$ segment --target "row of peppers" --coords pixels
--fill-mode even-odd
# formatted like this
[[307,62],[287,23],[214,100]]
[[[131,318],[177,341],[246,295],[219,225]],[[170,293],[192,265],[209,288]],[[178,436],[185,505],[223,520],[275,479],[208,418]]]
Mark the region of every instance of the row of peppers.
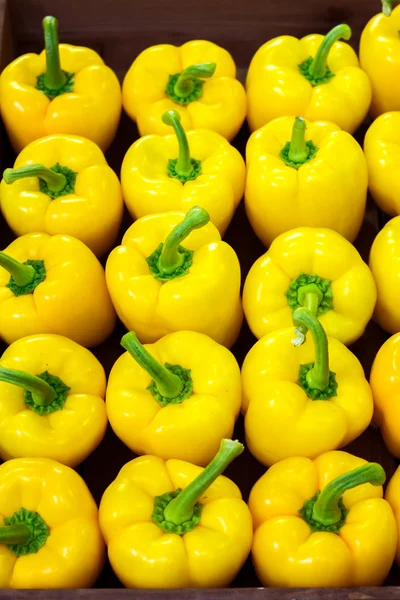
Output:
[[[142,138],[127,152],[122,169],[123,197],[136,221],[107,260],[106,275],[93,253],[101,257],[114,245],[121,219],[123,202],[119,182],[95,142],[105,151],[115,133],[121,108],[119,82],[94,51],[58,45],[56,20],[44,19],[46,52],[19,58],[0,77],[0,107],[11,140],[20,155],[1,183],[1,208],[7,221],[19,238],[0,254],[0,335],[10,344],[0,361],[0,457],[9,461],[0,467],[0,587],[86,587],[94,583],[102,567],[105,537],[112,566],[124,585],[135,587],[229,586],[251,551],[260,580],[267,585],[377,585],[383,582],[395,558],[400,517],[400,471],[394,475],[383,501],[383,467],[336,450],[362,434],[372,419],[374,398],[376,417],[390,451],[400,456],[394,401],[398,335],[387,341],[376,357],[369,386],[359,362],[346,346],[361,335],[374,310],[378,290],[377,317],[388,331],[397,331],[398,308],[394,302],[397,218],[378,235],[371,253],[371,272],[351,244],[358,231],[364,212],[368,170],[362,151],[348,133],[329,123],[310,123],[286,116],[300,114],[312,120],[323,118],[353,132],[370,107],[370,83],[349,46],[336,41],[351,34],[348,26],[340,26],[325,36],[274,39],[259,50],[250,67],[247,84],[248,120],[253,129],[278,116],[251,137],[247,151],[246,207],[256,234],[271,247],[252,267],[245,285],[243,303],[248,323],[259,340],[247,356],[241,372],[230,350],[241,327],[240,267],[234,250],[221,239],[245,188],[246,168],[239,154],[228,144],[246,117],[246,94],[235,78],[235,64],[223,48],[204,42],[150,48],[137,58],[124,81],[124,107],[137,122]],[[102,497],[99,513],[83,480],[72,470],[101,442],[108,421],[124,443],[141,456],[126,465]],[[271,468],[254,486],[247,507],[237,486],[221,474],[244,447],[230,438],[240,409],[244,411],[247,446],[258,460]],[[381,187],[394,215],[396,198],[385,181],[394,168],[379,172],[382,136],[390,153],[397,113],[379,118],[369,131],[365,147],[372,191],[379,204]],[[127,352],[117,359],[107,385],[103,368],[88,349],[109,337],[115,322],[114,309],[130,331],[121,341]],[[265,196],[273,198],[279,180],[281,209],[304,179],[305,217],[286,210],[282,221],[259,206]],[[363,32],[368,41],[363,66],[367,70],[368,54],[386,26],[395,27],[397,14],[377,17]],[[282,79],[280,55],[290,58],[285,85],[299,83],[287,96],[287,105],[268,96]],[[336,85],[347,106],[337,111],[334,97]],[[373,111],[386,110],[376,92]],[[304,220],[317,228],[291,229]],[[393,261],[392,287],[387,274],[389,260]],[[323,195],[324,211],[314,208]],[[176,135],[160,137],[172,126]],[[308,181],[316,169],[314,188]],[[214,130],[185,132],[186,128]]]

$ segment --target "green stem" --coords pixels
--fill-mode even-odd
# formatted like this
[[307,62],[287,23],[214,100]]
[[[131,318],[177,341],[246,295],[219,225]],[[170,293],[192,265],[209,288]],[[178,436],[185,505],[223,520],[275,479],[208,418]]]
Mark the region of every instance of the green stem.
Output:
[[216,68],[216,63],[205,63],[201,64],[190,65],[181,72],[174,86],[174,92],[177,97],[185,98],[191,95],[194,89],[194,79],[203,79],[212,77]]
[[16,525],[6,525],[0,526],[0,544],[9,545],[26,545],[30,539],[32,535],[32,533],[29,527],[23,524],[18,524]]
[[295,119],[292,131],[292,134],[288,156],[289,156],[289,160],[295,163],[302,163],[306,161],[308,157],[309,153],[309,149],[306,144],[305,138],[306,124],[305,120],[301,117],[297,116]]
[[201,207],[195,206],[189,210],[185,217],[172,231],[168,236],[163,245],[161,254],[159,258],[158,265],[160,272],[166,274],[171,274],[183,264],[184,259],[182,254],[178,250],[180,245],[184,239],[186,239],[193,230],[198,229],[206,225],[210,219],[209,214]]
[[392,11],[392,4],[393,4],[392,0],[382,0],[382,11],[385,16],[390,16]]
[[181,379],[163,366],[149,353],[139,341],[134,332],[129,332],[122,337],[121,344],[141,367],[151,376],[155,383],[159,393],[164,397],[169,398],[176,398],[182,392],[184,385]]
[[214,458],[204,470],[175,498],[167,505],[164,511],[166,521],[179,525],[191,519],[193,515],[194,508],[201,497],[216,479],[227,467],[233,460],[243,452],[244,447],[240,442],[231,440],[223,439],[218,452]]
[[46,59],[46,70],[44,78],[45,86],[50,90],[58,91],[66,84],[67,78],[60,65],[59,45],[58,34],[58,20],[54,17],[48,16],[43,19],[43,26],[45,43]]
[[189,146],[186,134],[182,125],[180,114],[174,110],[169,110],[162,115],[162,119],[165,124],[173,127],[178,141],[179,149],[178,157],[175,168],[178,175],[186,177],[190,175],[192,171],[191,159]]
[[338,522],[342,519],[342,512],[339,507],[338,503],[345,491],[366,483],[369,483],[375,486],[383,485],[386,478],[385,472],[379,463],[369,463],[344,474],[336,478],[329,483],[320,494],[314,505],[312,516],[314,520],[326,526],[334,524]]
[[0,266],[7,270],[13,278],[17,286],[23,287],[30,284],[33,280],[36,274],[36,270],[32,266],[23,264],[3,252],[0,252]]
[[39,377],[22,371],[7,368],[0,366],[0,381],[15,385],[22,388],[27,391],[31,392],[35,404],[41,406],[47,406],[51,404],[57,396],[55,391],[49,384]]
[[350,40],[351,36],[351,29],[347,24],[342,24],[335,27],[325,36],[323,41],[319,47],[317,52],[309,68],[309,74],[313,81],[318,81],[325,77],[327,70],[327,61],[329,53],[334,43],[340,39]]
[[32,177],[36,177],[44,181],[52,192],[57,193],[63,190],[67,184],[67,179],[62,173],[58,173],[40,164],[35,164],[22,167],[18,169],[5,169],[3,176],[4,180],[7,184],[11,184],[20,179]]
[[307,381],[310,388],[324,391],[328,387],[330,374],[329,367],[328,340],[324,330],[318,319],[305,308],[301,307],[294,311],[293,316],[293,322],[296,327],[301,326],[305,327],[310,330],[313,338],[315,349],[315,357],[314,366],[307,372]]

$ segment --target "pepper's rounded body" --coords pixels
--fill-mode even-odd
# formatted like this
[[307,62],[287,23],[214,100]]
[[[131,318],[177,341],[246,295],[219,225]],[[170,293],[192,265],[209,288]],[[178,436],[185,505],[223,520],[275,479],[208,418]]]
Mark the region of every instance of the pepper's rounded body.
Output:
[[264,586],[285,587],[353,587],[382,585],[386,578],[393,563],[397,542],[396,522],[391,507],[383,498],[382,486],[375,486],[367,483],[345,492],[343,496],[344,508],[349,511],[338,533],[327,531],[312,531],[311,526],[298,514],[305,502],[314,497],[319,490],[323,490],[333,479],[367,463],[363,460],[345,452],[333,451],[321,455],[313,461],[303,457],[289,458],[273,466],[255,484],[250,494],[249,505],[253,517],[255,532],[252,550],[253,561],[259,578]]
[[230,480],[223,476],[219,476],[199,501],[203,506],[200,522],[193,530],[182,535],[163,532],[152,519],[155,497],[180,488],[184,489],[204,470],[187,462],[176,460],[164,461],[153,456],[144,456],[130,462],[123,467],[116,479],[106,490],[100,505],[100,525],[107,544],[110,562],[116,574],[126,587],[146,588],[226,587],[230,584],[244,563],[250,550],[252,537],[252,522],[248,508],[241,498],[239,488]]
[[253,134],[248,141],[246,150],[247,176],[245,198],[247,215],[256,234],[267,247],[279,235],[296,227],[306,226],[330,228],[338,232],[351,242],[355,239],[361,226],[365,210],[368,181],[368,175],[364,155],[358,143],[349,134],[330,123],[319,122],[306,124],[306,140],[314,146],[312,150],[313,156],[298,167],[287,164],[280,155],[284,147],[291,138],[294,119],[290,117],[281,117],[270,122]]
[[22,178],[9,185],[3,180],[0,187],[2,212],[8,224],[16,236],[32,233],[42,232],[50,235],[65,234],[75,237],[84,243],[98,256],[102,256],[115,244],[122,218],[123,206],[121,187],[117,177],[107,163],[102,151],[91,141],[80,137],[64,135],[53,135],[31,143],[19,155],[14,165],[14,169],[36,164],[40,164],[49,169],[57,165],[70,169],[76,176],[72,190],[68,190],[54,199],[41,189],[41,181],[39,177]]
[[400,112],[391,112],[382,115],[375,120],[368,129],[364,141],[364,150],[368,168],[369,184],[369,189],[375,201],[384,212],[392,216],[400,215],[400,177],[398,169],[398,164],[400,156]]
[[240,297],[240,265],[235,252],[229,245],[221,241],[217,228],[210,223],[191,233],[183,243],[183,247],[193,251],[192,263],[187,273],[167,281],[161,281],[153,276],[146,261],[184,217],[183,213],[170,212],[143,217],[134,223],[126,232],[121,245],[112,251],[106,265],[107,284],[117,313],[127,329],[135,332],[142,343],[152,343],[173,331],[190,330],[205,334],[224,346],[231,347],[239,334],[242,321],[242,311]]
[[83,243],[71,236],[41,234],[28,234],[17,239],[6,248],[5,254],[23,263],[28,260],[44,261],[45,279],[30,293],[18,296],[7,286],[10,282],[10,274],[0,266],[0,335],[8,345],[22,337],[43,333],[56,333],[65,336],[86,347],[96,346],[109,337],[115,325],[115,314],[106,285],[104,270],[95,256]]
[[[391,506],[395,517],[397,526],[398,540],[400,540],[400,469],[399,466],[390,481],[386,489],[385,498]],[[400,562],[400,546],[398,542],[398,545],[396,555],[396,562],[399,566]]]
[[189,208],[198,205],[207,210],[213,223],[223,236],[243,195],[246,176],[246,168],[240,153],[227,142],[221,135],[209,130],[195,130],[186,133],[192,157],[201,161],[201,172],[195,179],[183,181],[168,175],[169,160],[178,157],[178,143],[175,135],[158,136],[152,135],[140,139],[133,144],[125,156],[121,171],[121,177],[124,199],[133,218],[136,219],[151,214],[169,211],[177,211],[186,212]]
[[372,88],[371,114],[375,117],[388,111],[400,110],[400,43],[399,39],[400,21],[400,7],[395,7],[389,17],[381,13],[375,16],[370,20],[362,32],[359,52],[361,67],[367,74],[370,80]]
[[106,387],[104,368],[89,350],[62,336],[48,334],[23,338],[13,343],[4,353],[0,360],[0,366],[20,370],[37,376],[45,372],[57,377],[69,388],[65,403],[60,409],[42,415],[29,407],[25,401],[24,390],[14,385],[0,381],[0,455],[3,460],[28,456],[50,458],[72,467],[78,465],[96,448],[103,438],[107,425],[107,417],[104,400]]
[[44,50],[40,55],[34,54],[23,55],[11,63],[0,75],[0,106],[3,120],[13,147],[17,153],[33,141],[51,134],[68,134],[86,137],[94,142],[104,151],[108,149],[115,135],[119,122],[121,110],[121,87],[115,74],[94,50],[60,43],[59,49],[62,69],[74,75],[74,83],[72,92],[61,94],[52,100],[36,87],[38,77],[46,71],[46,55]]
[[49,536],[38,552],[17,557],[6,545],[0,545],[0,588],[25,589],[68,589],[89,588],[93,586],[101,572],[104,561],[104,542],[99,528],[97,507],[83,479],[73,470],[55,461],[48,459],[21,458],[9,461],[0,466],[0,524],[22,508],[40,514],[49,529]]
[[[153,46],[145,50],[135,59],[123,82],[123,105],[129,116],[137,122],[139,131],[142,136],[150,134],[165,135],[169,133],[169,129],[162,121],[162,114],[166,111],[173,109],[179,110],[184,130],[199,129],[211,129],[229,140],[233,139],[239,130],[246,116],[246,94],[242,85],[236,78],[236,66],[230,54],[224,49],[209,41],[195,40],[186,43],[180,47],[167,44]],[[205,62],[217,64],[212,78],[203,82],[201,95],[192,102],[180,104],[171,99],[165,92],[171,75],[178,74],[191,65]]]
[[231,437],[241,403],[241,381],[239,367],[233,355],[225,348],[206,336],[195,332],[181,331],[166,336],[146,349],[162,364],[178,365],[190,371],[193,387],[191,395],[178,403],[160,404],[148,388],[153,378],[138,365],[128,352],[121,356],[114,365],[109,378],[107,390],[107,413],[112,427],[117,435],[136,454],[151,454],[165,459],[174,458],[188,461],[198,465],[206,465],[216,453],[222,439]]
[[376,300],[376,288],[372,274],[354,247],[336,232],[326,229],[304,227],[292,230],[276,238],[267,252],[254,263],[246,279],[243,295],[243,307],[249,326],[257,338],[292,326],[292,312],[287,295],[290,286],[301,278],[301,274],[318,276],[322,286],[327,285],[328,292],[324,291],[327,301],[327,306],[322,305],[318,315],[328,337],[333,337],[348,345],[352,343],[361,336],[372,315]]
[[292,328],[267,335],[257,342],[247,355],[242,368],[243,396],[243,411],[245,415],[246,444],[258,461],[268,466],[291,456],[305,456],[313,459],[320,454],[346,445],[359,436],[370,424],[373,412],[372,394],[361,365],[356,357],[338,340],[328,337],[329,359],[329,369],[336,375],[337,393],[328,399],[312,399],[299,384],[301,365],[308,365],[314,361],[316,352],[315,345],[309,334],[303,346],[295,347],[292,342],[294,336]]
[[334,123],[345,131],[352,133],[357,129],[367,114],[371,99],[371,86],[367,75],[360,69],[356,53],[347,43],[335,42],[329,53],[327,65],[333,76],[328,81],[313,85],[302,73],[299,66],[311,57],[315,57],[317,51],[324,39],[323,35],[313,34],[300,39],[290,36],[283,36],[272,39],[259,48],[251,62],[247,76],[246,87],[248,99],[248,122],[252,131],[258,129],[270,121],[282,116],[301,116],[310,121],[328,121]]

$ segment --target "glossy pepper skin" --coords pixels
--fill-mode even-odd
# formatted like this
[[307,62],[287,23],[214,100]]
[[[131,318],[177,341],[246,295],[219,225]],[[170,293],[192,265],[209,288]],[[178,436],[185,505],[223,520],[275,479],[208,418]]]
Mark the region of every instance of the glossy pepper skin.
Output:
[[251,135],[246,148],[247,177],[245,199],[247,215],[254,230],[263,243],[268,247],[277,236],[296,227],[309,226],[333,229],[350,241],[355,239],[361,226],[365,210],[368,182],[368,176],[365,158],[359,145],[350,134],[327,122],[307,122],[300,117],[281,117],[270,122]]
[[392,216],[400,214],[400,177],[397,166],[400,154],[400,112],[390,112],[380,116],[372,123],[367,132],[364,141],[364,150],[368,168],[369,184],[369,189],[373,198],[382,211]]
[[[385,473],[380,465],[366,461],[345,452],[333,451],[321,455],[313,461],[304,457],[295,457],[284,460],[271,467],[255,484],[250,494],[249,505],[253,517],[255,531],[252,551],[253,561],[259,578],[264,586],[285,587],[343,587],[376,586],[383,584],[393,563],[397,544],[396,522],[390,505],[383,497],[382,485],[385,480]],[[319,498],[314,497],[321,491]]]
[[399,82],[400,72],[400,59],[399,55],[400,45],[399,41],[400,19],[400,6],[391,11],[392,0],[382,0],[383,11],[372,18],[365,27],[361,35],[359,52],[361,67],[368,74],[372,87],[372,95],[371,112],[374,117],[386,112],[400,109],[400,86]]
[[252,132],[275,118],[283,116],[301,116],[310,121],[328,121],[334,123],[346,132],[353,133],[363,121],[368,111],[371,100],[371,87],[368,77],[359,67],[357,55],[348,44],[338,41],[342,38],[348,40],[351,36],[351,28],[347,25],[338,25],[325,36],[313,34],[300,39],[287,35],[275,38],[262,45],[252,59],[247,76],[246,87],[248,98],[248,121]]
[[119,231],[123,212],[123,203],[120,183],[116,175],[108,165],[103,153],[95,143],[87,139],[75,136],[55,134],[33,142],[20,153],[14,165],[14,169],[7,169],[4,173],[0,188],[0,201],[2,212],[9,226],[17,237],[29,233],[67,234],[79,239],[91,249],[96,256],[101,257],[114,245]]
[[163,136],[149,135],[138,140],[132,145],[125,156],[121,171],[121,177],[124,199],[131,215],[135,219],[151,214],[167,211],[179,211],[184,212],[197,205],[207,210],[213,223],[223,236],[243,195],[246,177],[246,169],[244,161],[239,152],[219,134],[210,130],[194,130],[184,133],[179,112],[171,110],[163,114],[163,121],[170,124],[175,130],[176,134]]
[[400,563],[400,546],[399,542],[400,538],[400,468],[397,468],[388,485],[385,494],[385,498],[391,506],[396,520],[398,537],[398,543],[396,555],[396,562],[398,566]]
[[127,463],[121,470],[116,479],[105,492],[100,505],[100,525],[107,545],[110,562],[116,574],[125,586],[131,588],[213,588],[229,586],[247,558],[252,543],[252,522],[249,509],[242,499],[239,488],[230,480],[220,474],[231,460],[243,450],[243,445],[231,440],[222,440],[220,451],[206,469],[178,460],[165,461],[154,456],[144,456]]
[[26,54],[13,61],[0,75],[0,105],[2,117],[14,150],[18,153],[26,146],[35,140],[54,133],[78,135],[91,139],[104,151],[108,149],[115,135],[119,122],[121,110],[121,88],[115,73],[105,65],[101,57],[92,49],[64,44],[58,44],[58,21],[53,17],[46,17],[43,22],[45,37],[45,50],[40,54]]
[[378,294],[374,316],[379,325],[387,332],[393,334],[400,331],[400,309],[398,301],[400,290],[399,276],[400,274],[399,264],[400,254],[400,216],[398,216],[388,222],[378,234],[375,239],[371,248],[369,260],[369,265],[375,280]]
[[51,334],[44,334],[20,339],[9,346],[0,359],[0,456],[4,460],[29,456],[51,458],[71,467],[78,465],[96,448],[103,438],[108,423],[104,400],[106,387],[104,368],[90,351],[65,337]]
[[239,366],[231,352],[205,335],[189,331],[180,331],[168,335],[152,345],[142,346],[133,332],[126,334],[120,342],[127,351],[114,364],[109,377],[107,389],[107,412],[110,423],[117,436],[136,454],[149,454],[161,457],[165,460],[172,458],[188,461],[204,467],[215,455],[222,439],[232,436],[235,422],[241,407],[241,379]]
[[235,252],[229,245],[222,241],[216,227],[210,223],[208,213],[200,207],[193,207],[187,214],[172,212],[146,216],[136,221],[126,232],[121,245],[111,252],[106,265],[106,278],[111,297],[118,315],[128,330],[134,330],[142,343],[152,343],[173,331],[190,330],[205,334],[224,346],[231,347],[237,338],[242,322],[242,312],[240,296],[240,265]]
[[[293,312],[293,321],[298,328],[293,334],[293,328],[267,335],[257,342],[247,355],[242,368],[243,394],[243,411],[245,416],[246,445],[259,462],[269,466],[285,458],[296,456],[314,458],[324,452],[345,446],[360,435],[370,424],[373,413],[372,393],[359,361],[342,343],[333,338],[327,338],[319,321],[307,309],[300,307]],[[309,330],[305,344],[303,327]]]
[[100,574],[104,563],[104,543],[98,523],[98,510],[89,490],[81,477],[72,469],[53,460],[42,458],[19,458],[0,465],[0,588],[25,589],[75,589],[92,587]]
[[370,383],[373,394],[375,408],[374,419],[377,424],[380,428],[386,445],[393,455],[400,458],[400,435],[399,431],[400,419],[400,413],[398,399],[399,390],[398,375],[397,377],[400,360],[400,334],[395,334],[384,343],[378,352],[376,356],[371,370]]
[[57,235],[51,236],[45,233],[23,235],[12,242],[0,255],[0,336],[8,344],[28,335],[44,333],[55,333],[65,336],[86,347],[97,346],[110,336],[115,324],[115,314],[107,288],[103,268],[92,252],[81,242],[73,237]]
[[243,294],[243,306],[249,326],[257,338],[292,326],[292,311],[299,306],[310,307],[320,320],[328,337],[333,337],[348,345],[352,343],[361,336],[372,315],[376,300],[376,287],[371,272],[354,247],[338,233],[328,229],[304,227],[292,230],[276,238],[267,252],[254,263],[246,279]]
[[194,40],[186,43],[179,47],[167,44],[152,46],[143,51],[134,61],[125,77],[123,84],[123,105],[125,110],[132,119],[136,121],[141,136],[150,134],[165,135],[170,133],[168,126],[162,122],[162,114],[169,110],[179,110],[184,130],[199,129],[209,129],[218,133],[227,139],[232,140],[238,132],[246,116],[246,94],[242,85],[236,78],[236,66],[232,57],[225,49],[211,42],[203,40]]

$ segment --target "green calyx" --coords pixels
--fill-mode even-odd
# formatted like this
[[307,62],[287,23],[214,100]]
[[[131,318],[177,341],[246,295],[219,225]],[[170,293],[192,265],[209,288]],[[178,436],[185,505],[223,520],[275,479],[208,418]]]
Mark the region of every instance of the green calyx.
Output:
[[43,19],[43,26],[45,43],[46,59],[46,71],[38,76],[37,81],[36,88],[47,96],[51,100],[63,94],[73,92],[74,86],[74,74],[61,70],[59,50],[58,29],[58,22],[56,18],[49,16]]
[[311,370],[315,368],[315,363],[307,363],[300,366],[299,374],[297,383],[306,393],[312,400],[328,400],[337,395],[338,384],[336,380],[336,374],[329,370],[329,375],[328,384],[323,391],[311,386],[308,379],[308,375]]
[[280,157],[284,161],[286,165],[297,169],[310,160],[316,155],[318,149],[311,140],[305,142],[306,121],[301,117],[296,117],[293,125],[291,141],[288,141],[282,149],[280,153]]
[[161,365],[147,350],[139,341],[134,332],[129,332],[121,339],[121,344],[129,353],[132,357],[152,378],[152,382],[147,388],[151,393],[156,401],[162,406],[181,403],[187,398],[191,396],[193,389],[193,383],[190,369],[186,369],[179,365],[172,365],[168,363]]
[[201,172],[202,166],[200,161],[191,157],[187,137],[182,125],[180,116],[178,112],[171,109],[163,114],[162,119],[165,124],[173,127],[176,135],[179,147],[179,155],[177,159],[169,159],[168,161],[167,172],[170,177],[175,178],[183,182],[196,179]]
[[206,468],[183,490],[179,489],[162,495],[155,498],[154,507],[152,518],[156,525],[165,532],[172,533],[183,534],[193,530],[200,523],[202,506],[199,501],[206,491],[212,484],[223,472],[232,461],[243,452],[244,446],[237,441],[222,439],[219,451]]
[[46,371],[37,376],[37,377],[47,383],[55,392],[55,396],[51,403],[46,405],[38,404],[31,391],[25,389],[24,400],[26,405],[41,416],[49,414],[63,409],[70,389],[59,377],[52,375]]
[[377,486],[383,485],[386,478],[385,472],[379,464],[375,463],[368,463],[345,473],[332,480],[322,491],[317,493],[314,497],[306,501],[303,506],[299,511],[300,516],[307,522],[312,531],[326,531],[338,534],[341,528],[345,523],[348,511],[343,502],[342,497],[346,491],[367,483]]
[[10,280],[6,285],[12,292],[16,296],[26,295],[32,293],[40,283],[44,281],[46,277],[46,272],[45,265],[43,260],[28,260],[22,263],[2,252],[0,252],[0,266],[7,270],[10,274]]
[[208,213],[202,208],[196,206],[189,210],[185,217],[170,233],[164,243],[161,243],[151,255],[146,259],[150,270],[154,278],[164,282],[183,276],[187,274],[192,264],[193,256],[194,252],[181,246],[181,242],[188,237],[191,232],[206,225],[210,219]]
[[344,23],[333,28],[325,37],[318,49],[314,58],[310,57],[298,65],[301,74],[314,86],[326,83],[336,75],[327,67],[327,61],[329,53],[334,43],[341,39],[350,40],[352,32],[349,26]]
[[288,304],[292,311],[302,306],[306,307],[318,317],[333,309],[333,295],[331,287],[331,281],[320,277],[314,274],[307,274],[301,273],[296,279],[292,281],[286,293]]
[[216,68],[216,63],[204,63],[189,66],[180,73],[170,75],[165,91],[165,94],[173,101],[183,106],[195,101],[201,97],[204,83],[204,79],[212,77]]
[[17,557],[19,557],[37,553],[45,544],[50,534],[50,530],[44,520],[38,513],[21,508],[10,517],[4,519],[4,523],[0,528],[0,544],[7,545],[10,551]]
[[392,4],[393,4],[392,0],[382,0],[382,11],[384,15],[388,17],[391,15],[392,11]]
[[68,168],[57,163],[49,169],[40,164],[34,165],[30,165],[16,169],[5,169],[3,177],[7,184],[12,184],[16,181],[23,178],[34,177],[39,178],[40,191],[53,199],[74,193],[74,191],[77,173]]

